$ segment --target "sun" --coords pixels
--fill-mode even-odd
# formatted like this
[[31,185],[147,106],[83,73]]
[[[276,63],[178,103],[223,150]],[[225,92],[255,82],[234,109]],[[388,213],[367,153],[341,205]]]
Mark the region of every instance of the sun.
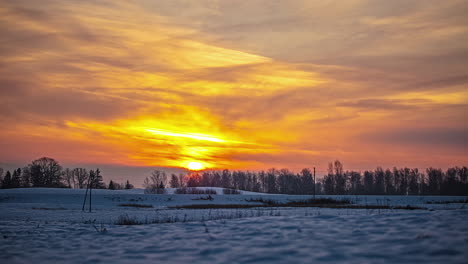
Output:
[[203,164],[199,162],[192,161],[187,164],[187,167],[188,169],[193,171],[198,170],[202,170],[203,168]]

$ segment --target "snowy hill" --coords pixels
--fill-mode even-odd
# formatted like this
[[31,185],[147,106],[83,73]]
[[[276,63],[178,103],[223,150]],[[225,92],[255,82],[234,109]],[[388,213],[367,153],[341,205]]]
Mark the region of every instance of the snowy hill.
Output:
[[[273,263],[334,263],[338,262],[351,263],[413,263],[417,262],[438,263],[462,263],[467,259],[468,227],[465,223],[468,216],[468,210],[462,203],[442,203],[460,200],[467,197],[371,196],[347,196],[358,204],[420,205],[432,210],[393,210],[272,207],[268,208],[206,209],[175,209],[174,206],[200,204],[261,204],[254,201],[265,199],[283,202],[308,198],[312,196],[272,195],[244,192],[238,195],[222,195],[222,188],[199,187],[200,190],[214,189],[219,195],[173,194],[175,189],[167,189],[168,194],[157,195],[144,193],[143,189],[125,190],[92,190],[93,211],[82,211],[85,190],[40,188],[0,190],[0,230],[3,240],[0,244],[0,262],[5,263],[88,263],[92,262],[145,263],[151,262],[176,263],[192,262],[197,263]],[[435,200],[438,204],[426,204]],[[136,224],[130,226],[121,224]]]

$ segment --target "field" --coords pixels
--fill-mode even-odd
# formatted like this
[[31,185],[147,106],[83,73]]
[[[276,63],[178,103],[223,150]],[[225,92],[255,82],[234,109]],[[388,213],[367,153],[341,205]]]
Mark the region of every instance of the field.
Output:
[[[64,189],[31,188],[0,190],[0,263],[145,263],[149,262],[168,263],[385,263],[465,263],[468,258],[468,206],[464,197],[404,196],[345,196],[331,197],[337,201],[347,201],[351,204],[338,207],[322,205],[296,206],[312,196],[273,195],[244,192],[238,195],[222,195],[222,189],[214,188],[219,195],[193,194],[174,194],[170,188],[167,194],[160,195],[146,194],[140,189],[115,191],[109,190],[92,190],[92,212],[82,211],[84,190]],[[205,209],[185,209],[194,205]],[[317,196],[321,200],[330,197]]]

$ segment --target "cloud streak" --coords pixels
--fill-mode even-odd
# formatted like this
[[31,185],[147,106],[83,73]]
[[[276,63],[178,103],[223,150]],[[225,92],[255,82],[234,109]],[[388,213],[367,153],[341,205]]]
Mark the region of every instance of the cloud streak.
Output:
[[[0,53],[0,120],[10,128],[0,132],[3,148],[0,158],[8,162],[26,162],[39,155],[53,156],[68,163],[82,162],[136,166],[153,166],[180,167],[191,161],[203,162],[206,167],[256,169],[274,166],[298,168],[316,164],[325,166],[327,159],[341,159],[354,168],[365,168],[370,164],[392,164],[405,153],[404,160],[412,166],[423,166],[422,156],[427,154],[440,162],[434,166],[447,166],[452,161],[467,162],[464,139],[458,131],[466,131],[467,98],[466,49],[468,23],[461,11],[467,5],[462,1],[423,3],[416,1],[403,2],[331,1],[292,1],[284,2],[256,1],[240,4],[229,1],[205,1],[184,9],[185,1],[135,1],[120,3],[109,1],[83,1],[76,3],[53,1],[30,2],[10,1],[0,5]],[[385,153],[376,158],[374,150],[385,145]],[[438,133],[427,133],[428,128]]]

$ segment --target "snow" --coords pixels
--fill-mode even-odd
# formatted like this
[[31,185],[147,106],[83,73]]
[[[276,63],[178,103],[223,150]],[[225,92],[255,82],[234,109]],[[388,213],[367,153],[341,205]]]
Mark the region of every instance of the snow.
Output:
[[[34,188],[0,190],[0,263],[96,263],[100,262],[129,263],[146,263],[150,262],[167,263],[328,263],[465,263],[468,258],[468,227],[466,223],[468,208],[461,204],[426,204],[427,201],[442,201],[461,200],[467,197],[393,196],[343,196],[361,204],[412,205],[426,207],[432,210],[384,210],[305,208],[264,208],[201,210],[172,209],[171,206],[201,203],[212,204],[245,204],[247,199],[260,197],[280,201],[309,198],[311,196],[267,195],[246,192],[241,195],[212,195],[213,200],[200,200],[208,195],[145,195],[142,189],[113,191],[109,190],[93,190],[93,212],[81,212],[84,190]],[[122,214],[142,222],[177,222],[126,226],[114,225]],[[149,208],[120,207],[124,203],[135,203],[154,206]]]

